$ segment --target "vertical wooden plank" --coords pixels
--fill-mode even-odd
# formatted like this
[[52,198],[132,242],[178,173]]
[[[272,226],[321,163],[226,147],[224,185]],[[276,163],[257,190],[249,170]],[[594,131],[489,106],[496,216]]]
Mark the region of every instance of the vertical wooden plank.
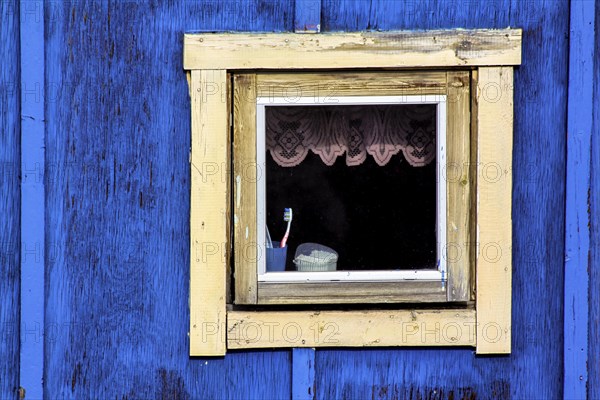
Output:
[[470,236],[468,246],[468,251],[470,259],[470,300],[474,301],[476,296],[476,260],[477,254],[476,235],[472,234],[477,232],[477,171],[477,159],[478,153],[477,148],[478,144],[477,139],[477,134],[478,130],[477,123],[478,110],[477,91],[479,82],[478,75],[479,71],[476,69],[471,72],[471,90],[470,94],[471,100],[471,115],[470,150],[469,181],[471,193],[470,200],[470,229],[469,227]]
[[44,186],[45,144],[44,85],[45,80],[44,59],[44,29],[43,2],[22,0],[20,4],[21,95],[21,277],[20,386],[25,389],[28,398],[40,398],[44,396],[43,388],[44,344],[43,332],[45,325],[44,321],[45,227],[45,190]]
[[294,348],[292,352],[292,400],[312,400],[316,398],[315,387],[315,348]]
[[320,33],[320,28],[321,4],[321,0],[295,0],[294,29],[296,33]]
[[234,222],[235,290],[235,301],[239,304],[255,304],[257,300],[257,262],[258,258],[256,213],[257,209],[257,179],[264,178],[264,171],[260,171],[262,167],[257,165],[256,149],[256,74],[234,75],[234,109],[233,140],[234,156],[233,160],[234,194],[233,214]]
[[[19,384],[19,307],[20,287],[19,283],[20,255],[20,202],[19,157],[21,149],[20,144],[20,109],[19,42],[19,0],[0,2],[0,60],[4,60],[0,64],[0,395],[1,399],[15,398]],[[29,96],[31,102],[34,96]]]
[[590,193],[593,117],[594,46],[595,12],[596,2],[576,0],[570,2],[570,39],[568,112],[567,131],[567,170],[566,193],[565,262],[564,301],[565,305],[564,326],[564,398],[571,399],[585,398],[587,394],[588,317],[589,307],[588,302],[589,270],[593,267],[590,263],[590,238],[591,234],[590,215]]
[[478,131],[477,236],[478,240],[476,309],[477,313],[477,353],[511,353],[511,288],[512,266],[512,178],[509,172],[512,168],[513,118],[513,69],[509,67],[489,67],[479,69],[478,106]]
[[[228,233],[231,244],[225,247],[226,273],[226,295],[225,299],[227,305],[232,303],[233,289],[232,285],[233,277],[233,240],[231,211],[232,205],[231,193],[232,189],[232,183],[231,172],[225,178],[227,185],[228,200],[227,223],[226,229]],[[226,78],[226,89],[227,109],[227,113],[229,124],[228,126],[231,127],[232,121],[232,110],[233,112],[232,95],[233,91],[232,84],[232,74],[228,72]],[[232,139],[230,136],[230,144],[229,149],[232,150]],[[229,154],[229,160],[231,160],[231,151]],[[231,136],[231,129],[229,129],[229,133]],[[231,164],[229,162],[229,168],[231,168]]]
[[230,149],[227,86],[227,75],[225,70],[194,70],[191,77],[192,90],[191,111],[192,152],[191,157],[190,234],[190,355],[216,356],[226,354],[226,344],[224,338],[226,318],[225,300],[226,292],[226,249],[229,245],[228,222],[229,195],[227,191],[229,175],[229,155]]
[[600,399],[600,373],[600,267],[600,218],[600,6],[596,2],[595,19],[595,30],[593,84],[593,107],[592,136],[590,152],[591,156],[590,203],[590,253],[589,263],[590,267],[589,274],[589,315],[588,324],[589,328],[588,341],[588,394],[588,399]]
[[448,301],[468,301],[470,297],[470,258],[469,249],[470,237],[469,233],[470,225],[470,170],[470,75],[468,71],[447,73],[447,119],[446,158],[445,179],[447,191],[447,233],[446,256],[448,275],[448,282],[447,297]]

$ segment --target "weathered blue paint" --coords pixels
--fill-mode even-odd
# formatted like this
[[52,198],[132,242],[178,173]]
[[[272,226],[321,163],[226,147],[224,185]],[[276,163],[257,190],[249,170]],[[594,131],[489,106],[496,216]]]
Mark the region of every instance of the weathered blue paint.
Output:
[[292,399],[297,400],[311,400],[315,398],[315,348],[294,348],[292,352]]
[[[524,12],[529,15],[519,15],[520,19],[531,18],[535,8],[540,7],[538,1],[526,1],[520,2],[508,0],[488,0],[484,1],[468,0],[448,0],[444,1],[426,0],[405,1],[385,0],[323,0],[321,23],[323,31],[398,30],[415,30],[464,28],[468,29],[485,28],[507,28],[512,14]],[[550,3],[541,8],[553,7]],[[515,11],[514,6],[518,6]]]
[[318,33],[320,30],[321,0],[295,0],[294,29],[298,33],[309,32]]
[[466,397],[534,399],[561,398],[563,389],[563,317],[565,165],[569,6],[568,2],[542,1],[429,1],[407,2],[374,0],[370,2],[324,0],[322,18],[323,31],[378,29],[426,29],[464,27],[473,28],[501,28],[509,26],[523,28],[523,64],[515,70],[514,105],[515,111],[513,165],[513,284],[512,355],[505,357],[477,357],[471,349],[345,350],[316,350],[317,373],[316,380],[318,399],[341,398],[429,398]]
[[[182,32],[198,30],[293,31],[297,14],[294,0],[270,0],[162,2],[149,0],[141,2],[46,2],[46,211],[44,395],[49,398],[289,398],[294,389],[290,372],[304,350],[280,351],[229,352],[223,359],[188,358],[189,210],[189,102],[182,64]],[[507,0],[476,2],[469,0],[429,1],[322,1],[322,31],[351,31],[368,29],[501,28],[512,26],[524,28],[523,65],[515,71],[515,131],[513,169],[513,353],[506,357],[476,357],[471,349],[321,349],[314,352],[316,398],[554,398],[563,396],[563,325],[565,166],[566,151],[569,2]],[[19,163],[19,95],[0,94],[8,102],[0,104],[2,159]],[[590,273],[590,399],[599,395],[598,271],[595,267]],[[0,322],[17,321],[19,250],[1,271]],[[19,230],[18,211],[19,189],[16,180],[2,180],[2,240],[18,246]],[[591,152],[591,266],[600,265],[599,190],[600,152]],[[0,342],[0,355],[9,357],[9,369],[0,364],[0,395],[13,396],[18,377],[18,346],[14,339]],[[3,61],[18,58],[18,26],[15,18],[3,14],[0,29]],[[0,64],[1,78],[18,76],[18,68],[8,63]],[[600,109],[600,91],[597,78],[594,84],[594,110]],[[596,111],[592,147],[598,149],[598,115]],[[596,40],[595,76],[599,76],[598,44]]]
[[20,0],[20,49],[21,129],[21,259],[20,348],[20,386],[25,389],[28,398],[41,398],[43,394],[44,341],[43,336],[44,327],[45,221],[44,165],[45,159],[44,74],[44,21],[42,1]]
[[19,283],[20,215],[19,211],[20,201],[19,174],[20,156],[20,104],[19,81],[19,12],[18,1],[0,1],[0,176],[0,399],[14,398],[17,394],[19,374],[19,302],[20,290]]
[[591,148],[590,152],[591,158],[590,201],[590,232],[589,285],[589,305],[590,309],[589,320],[588,377],[588,399],[600,399],[600,5],[596,4],[595,16],[595,37],[593,86],[593,114]]
[[47,275],[45,357],[45,394],[47,398],[143,398],[193,399],[200,398],[278,399],[290,397],[291,351],[230,352],[225,358],[189,358],[188,336],[189,312],[189,188],[190,108],[187,83],[182,64],[182,37],[187,30],[219,30],[292,31],[294,3],[290,1],[206,1],[172,2],[75,1],[46,3],[47,158]]
[[587,392],[588,320],[588,297],[590,258],[590,192],[593,107],[594,56],[595,2],[575,0],[571,2],[570,25],[569,94],[568,109],[567,144],[566,215],[565,250],[565,281],[564,300],[565,304],[564,327],[564,398],[577,399],[585,398]]

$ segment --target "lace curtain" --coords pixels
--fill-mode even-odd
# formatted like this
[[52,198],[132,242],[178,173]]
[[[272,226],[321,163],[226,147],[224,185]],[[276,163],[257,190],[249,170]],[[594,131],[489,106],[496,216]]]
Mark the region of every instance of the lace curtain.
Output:
[[310,151],[318,155],[326,165],[332,166],[338,157],[345,154],[347,166],[354,166],[362,164],[370,154],[379,166],[385,166],[392,157],[402,151],[404,157],[411,166],[418,167],[428,165],[435,157],[436,109],[435,105],[359,105],[355,106],[274,106],[266,108],[266,147],[277,164],[283,167],[293,167],[301,163]]

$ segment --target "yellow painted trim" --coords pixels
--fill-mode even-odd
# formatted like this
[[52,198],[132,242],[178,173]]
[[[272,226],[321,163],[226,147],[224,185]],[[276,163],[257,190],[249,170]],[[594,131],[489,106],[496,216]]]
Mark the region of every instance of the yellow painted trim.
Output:
[[258,312],[230,311],[227,316],[228,322],[227,341],[229,349],[273,348],[290,347],[370,347],[393,346],[475,346],[475,310],[405,310],[329,311],[316,312],[304,311],[264,311]]
[[225,69],[229,70],[244,69],[310,69],[379,68],[455,67],[493,65],[519,65],[521,61],[521,45],[522,31],[518,28],[497,30],[455,30],[341,33],[324,33],[316,35],[307,35],[291,33],[244,33],[188,34],[184,35],[184,69]]
[[478,245],[476,270],[477,354],[496,353],[511,353],[511,291],[512,263],[512,221],[511,217],[512,197],[513,96],[513,69],[509,67],[479,68],[478,80],[478,123],[477,234]]
[[229,139],[227,84],[227,75],[225,70],[193,70],[191,76],[191,135],[192,150],[190,162],[191,177],[190,236],[190,356],[206,355],[215,356],[225,354],[226,288],[226,264],[229,241],[229,228],[228,221],[229,205],[228,180],[223,177],[228,177]]

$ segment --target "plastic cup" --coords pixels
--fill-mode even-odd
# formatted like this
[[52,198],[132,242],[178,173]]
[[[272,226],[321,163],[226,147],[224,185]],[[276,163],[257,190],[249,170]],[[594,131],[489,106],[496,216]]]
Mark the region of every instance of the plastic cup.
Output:
[[287,252],[288,247],[287,244],[284,248],[280,248],[280,242],[272,241],[274,248],[266,248],[266,268],[267,272],[280,272],[285,271],[286,266]]

